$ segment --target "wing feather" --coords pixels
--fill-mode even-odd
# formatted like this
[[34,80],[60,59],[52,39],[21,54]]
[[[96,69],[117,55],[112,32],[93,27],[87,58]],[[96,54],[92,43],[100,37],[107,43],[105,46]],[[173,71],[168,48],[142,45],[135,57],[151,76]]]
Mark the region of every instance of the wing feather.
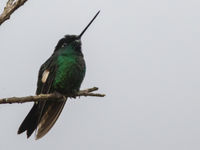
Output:
[[[39,116],[35,137],[36,135],[36,139],[38,139],[44,136],[53,126],[60,115],[60,114],[62,111],[67,99],[63,99],[63,101],[56,102],[54,101],[39,102],[38,105],[40,105],[41,110],[40,111],[40,116]],[[52,87],[53,82],[55,78],[56,72],[56,65],[54,61],[49,60],[49,62],[44,64],[47,64],[47,66],[42,66],[41,69],[42,70],[39,75],[38,84],[37,94],[45,94],[54,92],[54,90]],[[42,82],[45,81],[47,82]]]
[[[59,116],[62,111],[67,99],[62,100],[64,101],[57,101],[59,102],[51,101],[35,102],[32,108],[20,126],[18,130],[18,134],[20,134],[25,131],[27,132],[27,138],[31,136],[31,135],[36,129],[36,139],[38,139],[42,137],[52,128]],[[57,57],[53,54],[41,67],[39,72],[37,86],[36,94],[38,95],[41,94],[45,94],[54,92],[53,85],[54,80],[56,75],[56,69],[55,57]]]

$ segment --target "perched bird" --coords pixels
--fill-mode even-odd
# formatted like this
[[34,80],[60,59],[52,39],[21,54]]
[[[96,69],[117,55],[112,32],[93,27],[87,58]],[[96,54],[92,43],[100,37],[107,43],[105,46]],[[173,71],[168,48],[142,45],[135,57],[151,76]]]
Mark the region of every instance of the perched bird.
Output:
[[[38,95],[41,94],[53,93],[62,94],[68,94],[72,95],[79,91],[82,82],[85,75],[86,69],[85,63],[82,52],[81,47],[81,38],[84,33],[98,15],[100,11],[99,10],[94,17],[81,33],[79,36],[73,35],[67,35],[58,42],[53,53],[49,59],[40,67],[38,78],[36,94]],[[20,126],[18,130],[18,135],[25,131],[26,131],[28,139],[35,130],[36,130],[35,138],[38,139],[42,137],[52,128],[59,116],[66,102],[67,98],[63,96],[63,101],[47,101],[35,102],[32,108]]]

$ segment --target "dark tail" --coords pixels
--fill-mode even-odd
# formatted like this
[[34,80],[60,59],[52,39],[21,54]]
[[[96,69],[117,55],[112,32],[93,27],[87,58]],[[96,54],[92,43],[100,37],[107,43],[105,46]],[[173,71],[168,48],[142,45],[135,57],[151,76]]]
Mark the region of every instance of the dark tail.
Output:
[[38,120],[40,115],[39,114],[38,108],[38,104],[35,103],[30,111],[20,126],[18,130],[18,134],[20,134],[27,130],[27,138],[29,138],[36,128],[37,126]]
[[18,133],[19,134],[24,133],[22,132],[27,131],[27,137],[28,139],[35,130],[36,130],[36,139],[38,139],[42,137],[52,128],[59,116],[62,111],[67,99],[66,97],[63,101],[53,102],[52,101],[42,102],[35,103],[30,111],[22,123],[19,128]]

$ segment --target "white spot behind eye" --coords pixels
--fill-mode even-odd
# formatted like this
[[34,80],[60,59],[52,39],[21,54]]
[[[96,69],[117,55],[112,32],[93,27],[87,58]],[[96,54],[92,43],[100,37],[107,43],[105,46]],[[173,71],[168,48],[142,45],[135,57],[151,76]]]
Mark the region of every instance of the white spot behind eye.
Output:
[[49,71],[47,70],[45,70],[42,75],[42,80],[41,78],[42,83],[45,83],[48,77],[49,73]]
[[80,43],[80,39],[76,39],[75,42]]

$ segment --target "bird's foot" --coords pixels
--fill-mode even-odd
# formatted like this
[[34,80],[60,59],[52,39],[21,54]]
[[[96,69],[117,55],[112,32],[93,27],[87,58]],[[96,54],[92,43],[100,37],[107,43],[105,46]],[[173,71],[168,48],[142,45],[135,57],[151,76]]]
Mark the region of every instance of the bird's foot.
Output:
[[68,99],[62,94],[56,91],[55,90],[54,94],[59,97],[63,97],[64,100]]
[[70,98],[76,98],[77,96],[77,90],[73,90],[70,94]]
[[64,95],[60,93],[56,91],[55,90],[54,94],[59,97],[62,97]]

